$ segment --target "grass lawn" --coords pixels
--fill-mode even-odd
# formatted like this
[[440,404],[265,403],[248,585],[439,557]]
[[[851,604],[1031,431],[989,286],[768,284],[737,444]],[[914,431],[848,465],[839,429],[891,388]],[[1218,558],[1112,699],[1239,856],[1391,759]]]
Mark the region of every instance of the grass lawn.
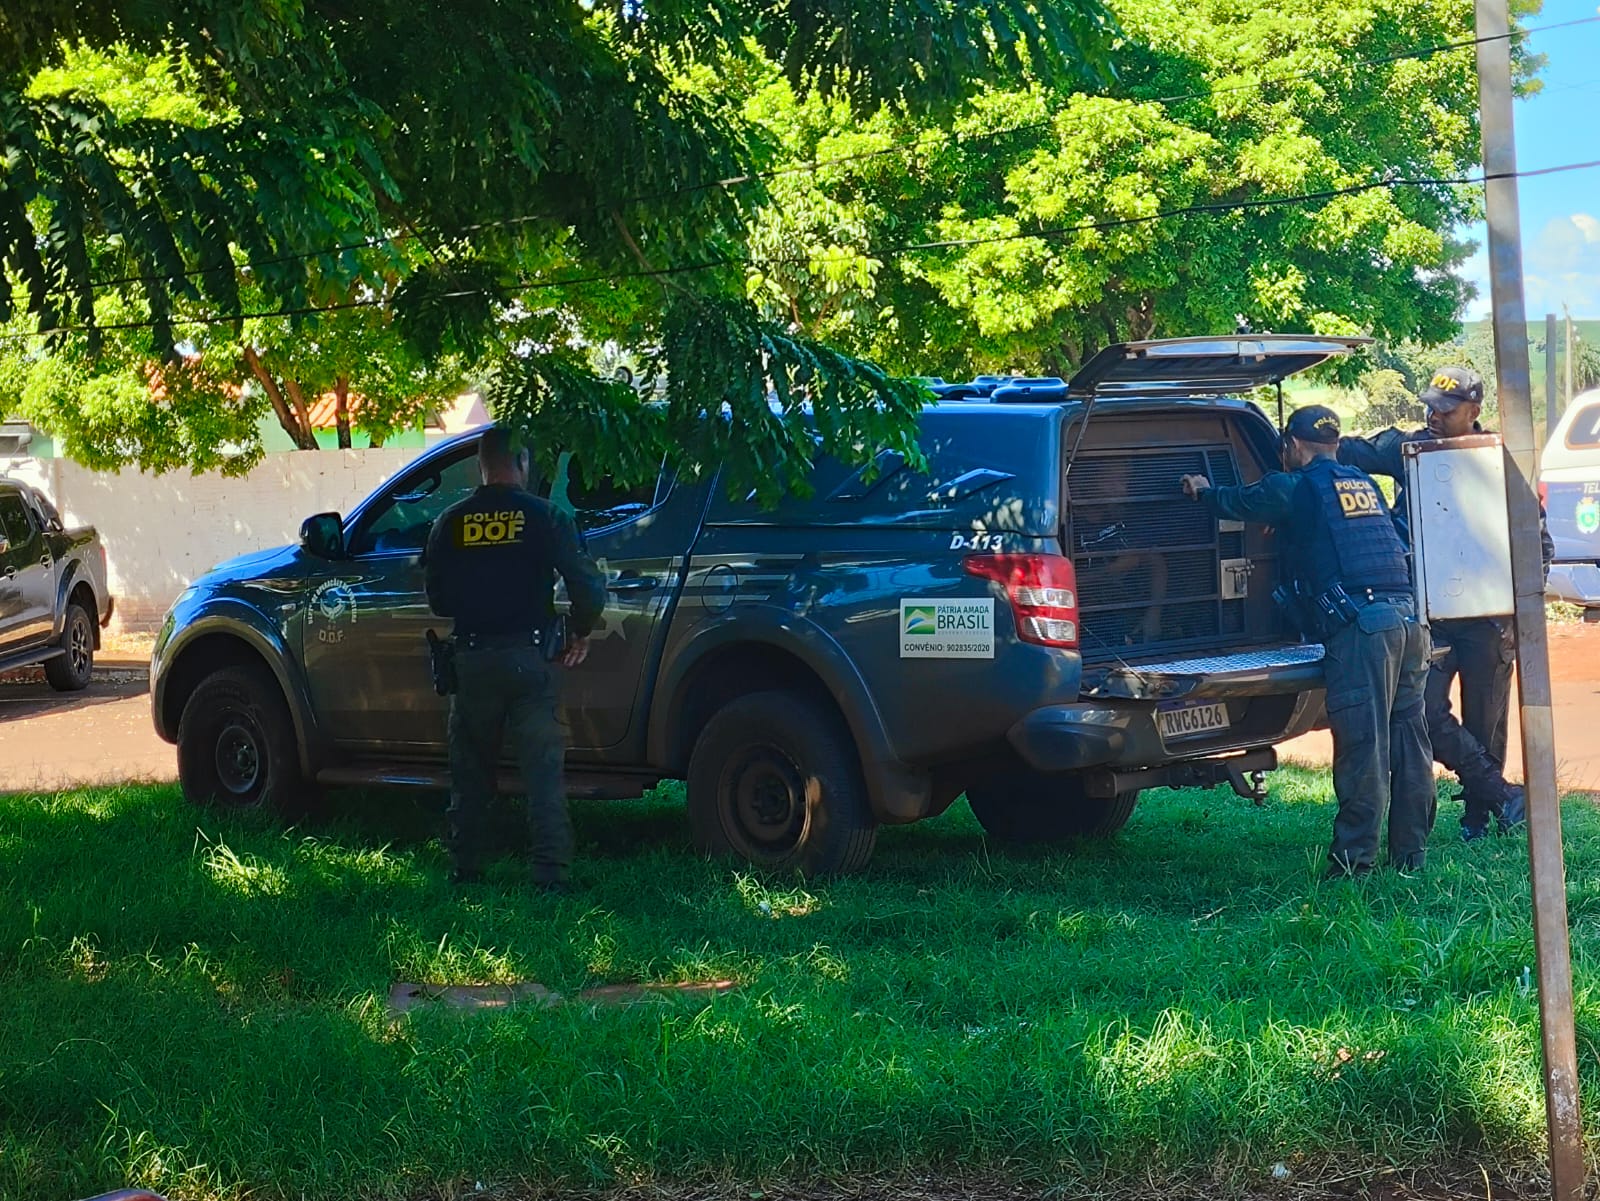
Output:
[[[400,794],[354,797],[340,822],[299,829],[193,811],[169,788],[131,788],[0,799],[0,1196],[67,1199],[137,1183],[177,1198],[403,1198],[457,1190],[740,1182],[750,1187],[868,1173],[962,1172],[1072,1189],[1131,1179],[1249,1190],[1281,1162],[1306,1183],[1392,1166],[1517,1173],[1539,1167],[1543,1115],[1524,839],[1460,846],[1455,801],[1442,804],[1428,874],[1334,885],[1318,881],[1332,810],[1324,778],[1285,768],[1260,809],[1223,791],[1151,794],[1115,842],[1050,853],[1004,853],[986,842],[963,804],[935,823],[886,831],[867,877],[803,888],[695,859],[674,795],[632,804],[577,804],[583,895],[560,901],[527,894],[508,860],[482,889],[452,890],[437,841],[439,803]],[[395,979],[471,982],[534,979],[567,994],[599,983],[717,979],[740,986],[719,998],[391,1017],[384,1002]],[[1565,808],[1585,1115],[1599,1113],[1600,813],[1577,799]]]

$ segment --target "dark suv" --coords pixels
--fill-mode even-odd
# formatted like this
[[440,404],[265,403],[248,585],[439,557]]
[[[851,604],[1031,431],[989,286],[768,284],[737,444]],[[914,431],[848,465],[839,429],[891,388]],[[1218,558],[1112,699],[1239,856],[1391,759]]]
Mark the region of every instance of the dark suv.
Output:
[[[1178,496],[1179,476],[1202,472],[1221,485],[1255,479],[1276,463],[1276,427],[1243,393],[1357,348],[1364,339],[1263,336],[1128,343],[1104,350],[1070,381],[997,379],[931,386],[940,397],[919,419],[924,471],[886,451],[869,471],[826,459],[815,468],[811,498],[788,497],[772,510],[730,499],[718,480],[687,484],[666,471],[649,487],[582,489],[568,459],[538,489],[573,512],[609,582],[609,602],[587,663],[565,680],[573,795],[629,798],[668,778],[686,779],[690,825],[701,848],[804,872],[860,870],[869,860],[878,826],[935,817],[963,794],[991,834],[1024,842],[1110,835],[1124,825],[1142,788],[1226,782],[1255,797],[1279,743],[1321,722],[1321,650],[1286,631],[1271,597],[1281,569],[1271,533],[1216,519]],[[188,588],[169,612],[153,658],[155,728],[177,746],[183,789],[195,801],[296,808],[321,784],[445,785],[445,700],[431,690],[425,631],[448,627],[427,610],[419,555],[432,519],[478,484],[475,434],[438,444],[347,516],[308,518],[300,544],[227,562]]]

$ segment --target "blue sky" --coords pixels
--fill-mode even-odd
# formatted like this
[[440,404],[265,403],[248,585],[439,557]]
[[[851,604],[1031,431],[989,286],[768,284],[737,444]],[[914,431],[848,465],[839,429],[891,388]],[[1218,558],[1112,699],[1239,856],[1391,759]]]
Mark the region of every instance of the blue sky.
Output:
[[[1574,317],[1600,318],[1600,172],[1600,168],[1519,180],[1519,191],[1527,315],[1533,321],[1568,304]],[[1547,56],[1542,93],[1515,103],[1518,166],[1521,171],[1600,158],[1600,22],[1531,35],[1531,49]],[[1489,291],[1484,229],[1480,225],[1470,234],[1480,247],[1463,271],[1479,288],[1479,296],[1467,310],[1469,320],[1489,315]],[[1597,15],[1596,0],[1546,0],[1541,12],[1523,21],[1530,29]]]

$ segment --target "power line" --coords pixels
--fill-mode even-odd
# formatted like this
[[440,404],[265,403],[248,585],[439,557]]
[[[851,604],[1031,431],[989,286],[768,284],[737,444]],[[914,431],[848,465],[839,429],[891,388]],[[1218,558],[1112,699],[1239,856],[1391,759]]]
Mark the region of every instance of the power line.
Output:
[[[956,142],[965,146],[1050,127],[1072,110],[1064,110],[1045,118],[964,136],[941,130],[883,147],[695,184],[622,198],[619,205],[644,204],[719,188],[726,189],[797,174],[816,174],[825,168],[896,154],[910,153]],[[1307,68],[1250,82],[1187,93],[1145,98],[1082,93],[1087,98],[1166,106],[1240,92],[1262,90],[1272,85],[1320,76],[1340,68],[1355,68],[1421,59],[1498,40],[1527,36],[1600,22],[1600,14],[1542,26],[1525,27],[1506,33],[1414,47],[1390,54],[1343,60],[1335,66]],[[91,289],[196,277],[222,270],[248,270],[384,246],[421,236],[413,231],[400,231],[329,248],[270,257],[234,267],[201,267],[174,273],[144,273],[91,282]],[[562,213],[540,212],[462,225],[446,236],[455,237],[487,230],[562,219]]]
[[[1367,192],[1408,187],[1441,187],[1475,185],[1502,178],[1526,178],[1600,168],[1600,159],[1501,174],[1455,177],[1386,179],[1313,192],[1248,200],[1194,204],[1131,217],[1110,218],[1047,229],[972,238],[910,243],[880,248],[873,252],[880,257],[891,258],[921,252],[1036,239],[1047,240],[1082,232],[1119,228],[1196,215],[1251,211],[1323,201]],[[820,261],[841,261],[792,255],[785,258],[756,259],[727,257],[664,267],[545,280],[520,280],[515,286],[525,291],[572,287],[682,274],[731,267],[764,267]],[[228,324],[244,320],[282,318],[385,305],[385,298],[377,297],[347,302],[268,311],[175,318],[165,322],[149,320],[96,325],[94,329],[105,332],[152,328],[158,325],[181,326]],[[87,332],[91,326],[55,326],[37,331],[0,335],[0,340],[13,341],[65,333]],[[485,289],[463,289],[435,294],[436,300],[485,295]]]

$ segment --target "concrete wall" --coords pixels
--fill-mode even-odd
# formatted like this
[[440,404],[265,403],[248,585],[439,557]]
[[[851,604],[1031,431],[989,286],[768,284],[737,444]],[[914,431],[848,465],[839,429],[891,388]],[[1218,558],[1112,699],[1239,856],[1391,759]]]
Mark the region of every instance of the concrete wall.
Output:
[[348,513],[359,501],[421,453],[418,448],[388,448],[270,454],[249,476],[235,479],[177,471],[159,476],[128,470],[116,473],[93,472],[67,459],[0,458],[0,474],[33,483],[53,500],[68,525],[95,525],[106,545],[111,588],[117,604],[113,630],[148,631],[156,629],[169,605],[188,583],[225,558],[296,542],[301,521],[312,513],[334,510]]

